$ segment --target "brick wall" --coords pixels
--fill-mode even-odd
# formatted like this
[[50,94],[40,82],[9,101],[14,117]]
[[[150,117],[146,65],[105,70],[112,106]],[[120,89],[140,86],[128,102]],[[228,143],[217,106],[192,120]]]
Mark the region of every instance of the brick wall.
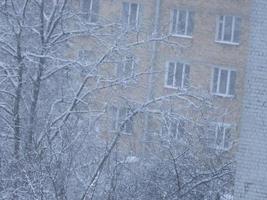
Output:
[[237,157],[237,170],[235,190],[235,200],[267,200],[267,57],[267,11],[267,0],[253,0],[252,4],[251,25],[250,48],[250,52],[246,71],[245,92],[241,125],[241,132],[239,150]]

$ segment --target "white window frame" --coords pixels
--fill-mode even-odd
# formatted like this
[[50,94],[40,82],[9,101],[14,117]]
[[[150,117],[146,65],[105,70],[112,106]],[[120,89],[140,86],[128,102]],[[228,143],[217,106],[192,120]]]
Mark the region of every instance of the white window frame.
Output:
[[[177,9],[172,9],[171,12],[170,17],[171,15],[170,23],[171,21],[170,26],[170,35],[177,37],[188,38],[193,38],[193,29],[192,31],[192,35],[189,35],[188,32],[189,16],[190,12],[193,13],[193,11],[188,9],[179,9],[175,8]],[[186,11],[185,29],[185,33],[183,34],[178,34],[177,32],[177,28],[179,21],[179,13],[182,11]],[[173,32],[172,27],[173,29],[173,24],[174,10],[177,10],[176,23],[175,25],[176,29],[176,33]]]
[[[229,129],[230,129],[230,133],[233,127],[233,125],[228,123],[217,123],[216,126],[215,130],[215,134],[214,145],[216,149],[221,150],[228,150],[230,149],[232,145],[230,144],[229,145],[229,147],[225,147],[225,144],[226,140],[225,142],[226,130]],[[220,128],[223,127],[223,134],[222,141],[221,145],[217,145],[216,142],[218,137],[219,129]],[[230,141],[229,141],[229,143],[232,142]]]
[[[217,16],[216,23],[216,31],[215,42],[225,44],[234,45],[238,45],[240,44],[240,40],[239,42],[234,42],[234,38],[235,28],[236,23],[235,23],[237,18],[241,18],[239,16],[229,15],[219,15],[221,16]],[[225,30],[225,21],[226,17],[232,17],[232,26],[231,39],[230,41],[224,40]],[[221,36],[219,35],[220,25],[222,22],[222,31]],[[221,21],[220,17],[223,17],[223,21]],[[239,28],[241,29],[241,27]],[[241,34],[241,30],[240,31]],[[240,35],[239,36],[240,38]]]
[[[119,76],[118,73],[119,70],[123,70],[121,72],[122,77],[117,77],[120,78],[128,78],[133,77],[135,73],[135,69],[136,65],[135,60],[133,57],[126,57],[125,60],[124,60],[122,65],[117,65],[116,71],[117,75],[118,76]],[[131,74],[130,76],[126,76],[125,69],[126,71],[126,66],[129,59],[131,62]]]
[[[235,94],[229,94],[230,86],[230,80],[231,72],[235,72],[237,76],[237,71],[233,69],[225,68],[221,67],[214,67],[212,72],[211,89],[211,94],[218,96],[225,97],[235,97]],[[225,93],[220,93],[219,88],[220,90],[220,86],[221,72],[222,70],[226,70],[227,72],[227,78],[226,89],[226,93],[224,94]],[[216,92],[213,92],[214,82],[214,73],[216,68],[219,70],[218,75],[217,81],[217,85]],[[236,86],[236,80],[235,82],[235,88]]]
[[[127,135],[131,135],[134,133],[130,132],[127,132],[126,129],[126,125],[127,121],[125,121],[126,119],[127,116],[128,118],[129,111],[127,107],[124,107],[112,106],[113,110],[114,108],[116,109],[115,124],[115,128],[114,130],[112,126],[111,129],[111,131],[114,132],[119,131],[124,134]],[[123,120],[125,127],[124,125],[123,130],[118,129],[121,127],[120,115],[120,111],[123,109],[126,109],[126,115],[124,121]],[[131,122],[133,127],[133,123],[132,119],[127,119],[130,120],[130,124]],[[112,120],[114,120],[114,117],[115,116],[110,116],[113,118]],[[112,123],[115,122],[113,121],[112,121]]]
[[100,121],[99,116],[91,115],[89,118],[89,126],[90,132],[92,132],[99,133],[100,131]]
[[88,65],[92,64],[93,51],[92,50],[84,49],[80,49],[78,52],[78,56],[79,62],[83,64],[84,65]]
[[157,116],[153,114],[155,112],[149,112],[149,111],[146,113],[147,117],[147,121],[148,125],[147,125],[148,127],[146,131],[150,136],[157,136],[161,134],[160,130],[161,126],[160,128],[160,122]]
[[[179,128],[179,127],[182,122],[182,120],[178,119],[168,119],[168,122],[167,122],[169,126],[168,125],[167,127],[165,122],[162,126],[161,132],[161,136],[164,137],[166,134],[163,133],[164,130],[167,130],[167,136],[170,138],[177,140],[182,140],[182,137],[177,137],[183,133],[180,133]],[[175,133],[172,133],[172,126],[174,122],[175,124]],[[172,136],[175,135],[175,137]]]
[[[90,2],[90,7],[88,11],[88,19],[87,19],[90,23],[91,24],[96,24],[98,20],[97,18],[96,22],[93,22],[92,19],[92,15],[99,15],[99,13],[97,13],[93,12],[93,2],[97,0],[92,0]],[[81,0],[82,3],[80,5],[82,11],[84,9],[82,8],[84,5],[84,1],[87,1],[85,0]],[[99,1],[101,0],[98,0]]]
[[[174,89],[180,89],[185,90],[188,88],[186,87],[185,86],[185,72],[186,66],[188,66],[190,70],[190,65],[188,63],[179,61],[170,61],[166,63],[165,78],[164,86],[165,88]],[[176,79],[175,75],[177,68],[177,63],[179,63],[183,64],[182,80],[182,84],[181,87],[177,86],[175,86]],[[170,63],[174,63],[175,64],[173,83],[172,85],[167,85],[168,81],[169,67]],[[190,74],[189,75],[190,77]]]
[[[127,22],[126,26],[127,30],[129,28],[135,30],[137,30],[139,25],[139,17],[140,9],[140,5],[139,3],[129,2],[121,2],[124,3],[128,4],[128,9]],[[135,22],[135,26],[133,27],[131,27],[131,16],[130,18],[132,10],[131,8],[133,7],[130,5],[135,4],[137,5],[136,17]],[[124,16],[123,16],[121,17],[126,17]]]

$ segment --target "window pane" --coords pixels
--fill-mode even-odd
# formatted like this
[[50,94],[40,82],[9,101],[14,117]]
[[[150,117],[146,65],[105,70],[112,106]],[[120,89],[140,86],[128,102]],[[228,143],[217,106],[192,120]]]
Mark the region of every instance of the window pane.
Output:
[[124,1],[123,5],[122,20],[122,24],[123,22],[124,26],[128,25],[129,13],[129,3],[125,3]]
[[91,12],[92,10],[91,15],[91,22],[97,22],[98,18],[99,8],[99,0],[92,0],[92,8]]
[[240,42],[240,38],[241,28],[241,19],[240,17],[236,17],[235,20],[235,24],[234,37],[233,42],[238,43]]
[[214,69],[213,78],[213,84],[212,91],[213,93],[217,93],[217,85],[218,79],[219,69],[217,68]]
[[216,141],[215,142],[216,146],[222,146],[223,140],[224,130],[223,126],[219,126],[218,128],[217,126]]
[[224,16],[220,16],[218,22],[218,31],[217,40],[221,41],[222,39],[223,41],[223,36],[222,38],[223,34],[222,31],[223,33],[223,26]]
[[178,137],[180,138],[184,137],[185,133],[185,122],[181,120],[180,122],[179,120],[178,131]]
[[175,86],[181,88],[182,86],[182,81],[183,67],[184,65],[183,64],[178,62],[177,64],[176,62],[176,66],[175,79]]
[[171,124],[170,131],[170,136],[174,138],[178,137],[177,136],[177,121],[173,121],[169,124]]
[[175,35],[176,31],[177,19],[177,11],[175,8],[173,11],[172,25],[172,33],[174,33]]
[[164,136],[165,137],[168,133],[168,126],[167,128],[168,125],[163,123],[161,128],[161,132],[162,136]]
[[120,108],[119,111],[119,118],[118,125],[121,131],[125,131],[125,125],[126,127],[125,122],[127,115],[127,109],[125,108]]
[[224,148],[226,148],[226,149],[230,147],[231,137],[231,129],[229,128],[225,128],[225,132],[224,143]]
[[168,72],[167,81],[167,85],[172,86],[173,86],[174,76],[174,72],[175,64],[173,63],[169,63]]
[[184,80],[183,87],[185,88],[189,87],[189,82],[190,70],[190,66],[189,65],[185,65],[185,69]]
[[120,108],[119,111],[119,122],[122,123],[125,119],[127,115],[127,109],[125,108]]
[[202,127],[200,130],[203,134],[204,138],[205,138],[207,139],[203,141],[206,142],[207,145],[212,145],[213,147],[215,142],[216,143],[217,132],[217,128],[216,128],[215,124],[211,123],[209,124],[207,124],[209,125],[205,128]]
[[117,116],[118,109],[116,107],[112,106],[111,109],[111,121],[112,119],[111,124],[111,128],[112,130],[116,130],[118,126],[117,127],[118,123],[118,114]]
[[133,28],[135,28],[137,24],[137,15],[138,5],[134,3],[131,4],[130,20],[130,26]]
[[[126,133],[131,134],[133,131],[133,119],[131,118],[127,120],[125,124],[125,129],[124,129]],[[129,113],[130,115],[130,110],[128,109],[126,109],[126,113],[125,117],[128,117]]]
[[194,12],[189,12],[188,17],[188,21],[187,34],[188,36],[192,36],[193,32],[194,24]]
[[91,2],[91,0],[82,0],[81,6],[81,10],[83,14],[83,17],[86,19],[90,18],[89,17]]
[[226,94],[227,85],[228,71],[226,70],[221,70],[220,82],[219,87],[219,93],[224,94]]
[[179,13],[178,25],[177,30],[177,34],[184,35],[185,35],[185,31],[186,17],[186,11],[184,10],[180,10]]
[[91,3],[91,0],[82,0],[81,9],[81,10],[85,12],[89,12]]
[[230,95],[235,95],[235,88],[236,76],[236,72],[235,71],[231,71],[230,77],[229,92]]
[[124,76],[127,77],[128,77],[132,76],[133,68],[133,59],[130,57],[128,57],[125,63],[124,68]]
[[125,128],[125,132],[131,134],[133,131],[133,123],[132,119],[131,119],[127,120],[127,121],[125,125],[126,127]]
[[88,50],[80,50],[79,53],[79,59],[82,64],[87,65],[90,61],[90,59],[91,55],[90,57],[91,52]]
[[153,133],[153,134],[158,131],[157,126],[157,121],[154,116],[153,114],[148,114],[148,125],[147,130],[149,133]]
[[225,16],[225,24],[224,29],[225,27],[224,32],[224,39],[222,40],[227,41],[231,42],[232,36],[232,27],[233,17],[231,16]]
[[123,73],[124,75],[123,68],[123,64],[121,61],[119,64],[118,62],[117,69],[117,77],[119,78],[123,78]]

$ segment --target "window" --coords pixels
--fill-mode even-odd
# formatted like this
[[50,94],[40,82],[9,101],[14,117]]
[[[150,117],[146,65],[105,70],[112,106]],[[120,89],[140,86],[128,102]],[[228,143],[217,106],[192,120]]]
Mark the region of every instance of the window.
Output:
[[181,120],[174,119],[170,119],[166,121],[164,125],[163,123],[162,130],[162,135],[163,137],[167,135],[169,137],[173,139],[180,139],[184,137],[185,129],[185,122]]
[[89,124],[88,129],[89,127],[90,132],[99,133],[101,129],[101,126],[102,122],[100,118],[98,117],[100,116],[96,116],[92,115],[93,116],[89,116]]
[[149,113],[145,113],[145,120],[147,120],[147,124],[145,124],[146,138],[147,140],[151,140],[152,138],[157,137],[160,135],[161,127],[161,123],[160,119],[158,115],[152,112],[153,113],[147,112]]
[[79,75],[84,76],[91,72],[92,69],[89,66],[93,64],[95,59],[95,54],[92,50],[88,50],[82,49],[83,50],[79,50],[77,59],[78,59],[80,66],[79,64],[79,69],[82,69],[80,70],[81,74]]
[[229,149],[229,148],[231,144],[231,125],[222,123],[218,123],[220,124],[217,124],[215,134],[215,147],[219,149]]
[[81,0],[81,10],[84,18],[90,22],[92,23],[96,23],[98,21],[99,7],[99,0]]
[[82,49],[84,50],[79,50],[78,55],[79,62],[81,62],[81,64],[86,65],[87,65],[91,64],[94,60],[95,55],[93,51],[89,50],[86,50]]
[[212,93],[219,96],[234,96],[235,94],[235,89],[236,75],[236,71],[227,69],[214,68],[213,76],[213,80]]
[[165,87],[171,88],[178,89],[178,88],[183,89],[187,88],[189,85],[189,80],[190,66],[184,63],[178,62],[169,62],[167,67],[166,74],[165,83]]
[[125,134],[132,134],[133,130],[133,123],[132,119],[127,119],[130,112],[130,110],[124,107],[118,107],[112,106],[111,109],[111,117],[112,121],[111,126],[112,131],[120,131]]
[[138,24],[139,10],[140,8],[139,4],[135,3],[133,3],[123,2],[123,7],[122,18],[123,24],[126,28],[135,29],[133,30],[137,29]]
[[117,77],[120,78],[129,78],[133,76],[135,71],[135,63],[133,57],[126,57],[126,59],[122,62],[124,63],[120,63],[117,67]]
[[241,19],[240,17],[232,16],[219,16],[217,22],[217,30],[216,41],[219,42],[234,44],[239,44],[240,40],[240,33]]
[[171,33],[172,35],[183,36],[192,37],[194,23],[193,20],[194,16],[194,12],[187,10],[180,10],[174,9],[172,13]]

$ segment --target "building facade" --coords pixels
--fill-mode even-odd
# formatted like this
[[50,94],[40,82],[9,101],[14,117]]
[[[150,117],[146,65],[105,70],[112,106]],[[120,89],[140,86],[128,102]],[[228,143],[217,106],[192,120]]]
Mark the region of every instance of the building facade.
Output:
[[[100,92],[91,107],[101,107],[108,102],[113,105],[107,108],[106,116],[101,121],[96,129],[101,129],[109,136],[109,132],[122,132],[121,146],[129,152],[147,152],[147,144],[156,137],[164,137],[168,135],[170,140],[181,138],[184,132],[191,133],[197,132],[197,140],[192,139],[194,146],[198,146],[199,141],[208,140],[209,152],[222,155],[226,159],[233,159],[238,146],[240,117],[244,91],[245,66],[247,65],[250,29],[250,18],[251,0],[245,0],[131,0],[77,0],[74,5],[76,9],[80,9],[82,17],[86,26],[98,27],[105,23],[104,29],[113,23],[119,24],[119,29],[114,30],[114,34],[122,35],[120,41],[128,44],[123,54],[112,60],[103,67],[103,76],[110,76],[123,81],[111,90]],[[81,58],[88,62],[95,59],[96,55],[105,52],[112,44],[108,44],[99,50],[99,44],[92,40],[81,36],[70,45],[71,51],[69,56]],[[137,117],[124,120],[131,112],[131,108],[143,102],[156,102]],[[204,102],[209,101],[213,108],[201,107],[195,112],[194,102],[201,97]],[[195,124],[200,124],[206,128],[203,134]],[[180,97],[184,95],[188,97],[185,101]],[[169,98],[178,94],[179,98]],[[165,101],[157,102],[161,98]]]
[[[127,31],[129,41],[140,43],[144,42],[145,44],[132,49],[132,55],[125,55],[125,65],[115,69],[115,74],[121,77],[125,77],[129,76],[134,72],[140,72],[149,71],[154,73],[138,80],[138,86],[143,85],[142,89],[139,87],[133,94],[126,91],[122,91],[124,95],[128,96],[137,100],[142,100],[144,97],[149,99],[173,93],[181,89],[186,89],[190,87],[212,96],[213,103],[218,107],[217,115],[213,121],[226,128],[234,124],[236,135],[232,138],[233,142],[238,134],[238,127],[240,115],[240,107],[243,95],[243,86],[245,69],[247,58],[249,31],[250,22],[249,24],[250,1],[224,1],[220,0],[212,1],[206,0],[196,1],[184,0],[175,1],[171,0],[159,1],[119,1],[99,0],[81,1],[75,6],[86,14],[85,18],[89,23],[94,24],[100,23],[104,19],[121,23]],[[81,39],[72,46],[77,55],[87,52],[85,48],[91,48],[88,42],[80,42]],[[218,145],[224,146],[227,141],[225,131],[221,131],[218,136]],[[150,41],[146,43],[143,41]]]

